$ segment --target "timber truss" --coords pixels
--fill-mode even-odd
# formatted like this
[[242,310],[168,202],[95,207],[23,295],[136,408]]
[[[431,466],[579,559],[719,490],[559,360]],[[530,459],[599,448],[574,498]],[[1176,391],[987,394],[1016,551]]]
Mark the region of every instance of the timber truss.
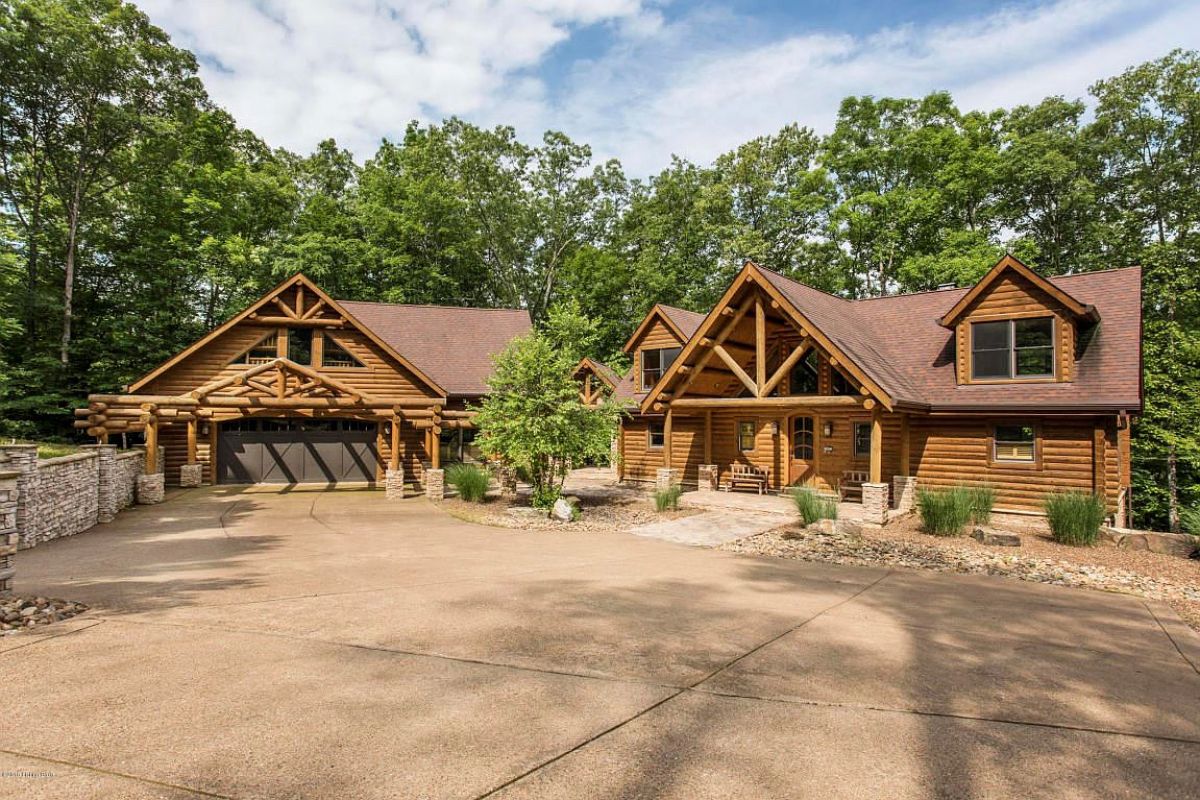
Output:
[[[890,409],[892,399],[857,365],[764,277],[755,264],[748,263],[642,403],[642,413],[692,409],[732,408],[756,406],[856,406],[870,411],[878,404]],[[810,395],[786,396],[788,378],[794,368],[814,349],[823,354],[831,369],[837,371],[854,392],[840,395],[833,394],[824,376],[820,392]]]

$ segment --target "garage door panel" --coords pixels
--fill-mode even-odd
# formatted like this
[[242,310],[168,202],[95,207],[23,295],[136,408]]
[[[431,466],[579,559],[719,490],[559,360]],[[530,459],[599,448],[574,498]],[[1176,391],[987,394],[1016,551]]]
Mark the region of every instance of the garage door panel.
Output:
[[228,430],[222,428],[219,433],[218,458],[218,483],[335,483],[341,481],[375,481],[377,459],[374,426],[348,420],[324,419],[314,422],[310,420],[264,419],[238,421]]

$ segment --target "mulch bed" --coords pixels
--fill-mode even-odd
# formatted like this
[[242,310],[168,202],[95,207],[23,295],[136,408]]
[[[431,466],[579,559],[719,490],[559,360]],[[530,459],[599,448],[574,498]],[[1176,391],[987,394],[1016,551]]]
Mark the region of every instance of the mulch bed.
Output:
[[1056,543],[1045,534],[1032,529],[1021,529],[1022,546],[1018,548],[984,545],[967,536],[939,537],[922,533],[917,519],[911,516],[880,529],[865,528],[859,533],[836,532],[831,534],[793,524],[720,546],[723,550],[833,563],[906,568],[970,574],[996,575],[1036,582],[1125,593],[1169,603],[1188,624],[1200,632],[1200,561],[1144,551],[1134,551],[1102,546],[1077,547]]
[[27,597],[5,594],[0,597],[0,635],[11,635],[70,618],[86,611],[88,607],[81,603],[43,597]]

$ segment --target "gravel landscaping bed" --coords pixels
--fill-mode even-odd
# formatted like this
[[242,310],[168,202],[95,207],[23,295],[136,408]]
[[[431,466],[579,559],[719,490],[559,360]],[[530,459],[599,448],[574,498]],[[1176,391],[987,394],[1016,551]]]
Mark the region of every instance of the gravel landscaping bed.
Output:
[[23,597],[3,594],[0,598],[0,634],[9,635],[62,620],[68,619],[87,610],[87,606],[81,603],[42,597]]
[[698,509],[681,509],[676,511],[656,512],[653,506],[653,498],[641,491],[624,487],[605,486],[570,489],[565,496],[578,498],[581,518],[573,522],[564,522],[549,518],[545,513],[530,507],[527,492],[521,492],[515,497],[506,497],[490,494],[485,503],[471,503],[452,498],[443,499],[441,506],[445,511],[464,521],[496,527],[515,529],[589,533],[607,533],[622,532],[639,525],[677,519],[699,513]]
[[1143,551],[1131,551],[1108,547],[1075,547],[1059,544],[1043,534],[1021,529],[1022,546],[1017,548],[984,545],[968,537],[936,537],[921,532],[915,519],[910,518],[881,529],[864,528],[861,533],[841,532],[827,533],[793,524],[720,546],[722,550],[833,563],[907,568],[971,574],[989,574],[1058,585],[1127,593],[1169,603],[1187,623],[1200,632],[1200,561]]

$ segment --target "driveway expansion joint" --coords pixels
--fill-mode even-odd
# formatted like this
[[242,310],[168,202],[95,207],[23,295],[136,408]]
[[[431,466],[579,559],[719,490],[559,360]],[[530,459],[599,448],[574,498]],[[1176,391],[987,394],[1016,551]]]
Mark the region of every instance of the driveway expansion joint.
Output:
[[77,762],[38,755],[22,751],[0,748],[0,753],[19,758],[24,758],[67,767],[79,769],[98,774],[125,779],[154,786],[192,794],[200,797],[215,798],[219,800],[236,800],[232,796],[215,793],[200,789],[107,769]]

